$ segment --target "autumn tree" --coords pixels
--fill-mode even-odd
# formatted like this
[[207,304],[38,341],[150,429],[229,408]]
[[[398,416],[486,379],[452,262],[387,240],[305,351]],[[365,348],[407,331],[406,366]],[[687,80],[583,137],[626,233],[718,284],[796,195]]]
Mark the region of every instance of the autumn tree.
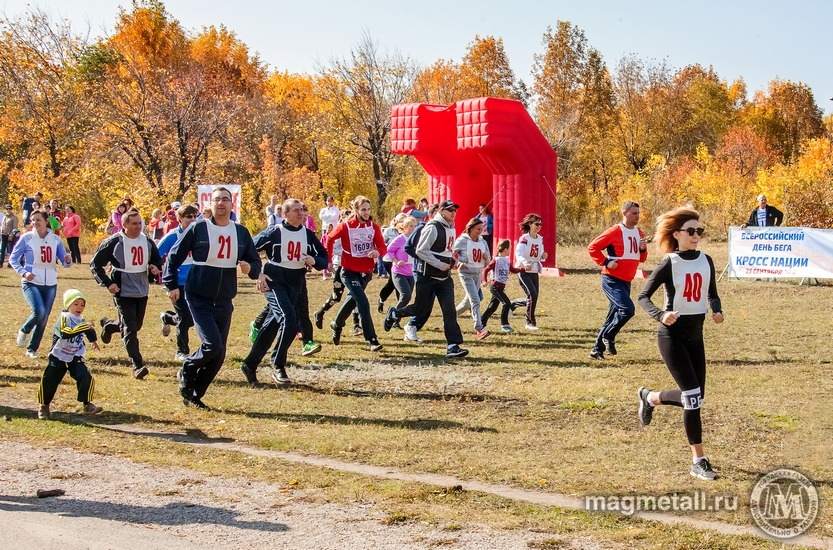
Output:
[[737,98],[728,84],[720,79],[710,66],[707,70],[699,65],[689,65],[675,73],[671,84],[672,88],[673,107],[676,116],[671,119],[676,123],[669,127],[669,131],[675,144],[676,155],[695,155],[698,145],[703,144],[713,152],[729,128],[735,121]]
[[825,132],[822,112],[816,104],[812,90],[806,84],[776,79],[770,82],[766,93],[760,91],[756,93],[753,102],[745,114],[745,118],[768,142],[777,151],[781,161],[787,163],[793,162],[798,156],[803,143],[811,139],[821,137]]
[[322,78],[317,80],[319,95],[331,104],[333,111],[349,136],[350,144],[362,152],[362,157],[371,163],[379,207],[384,203],[390,191],[390,186],[401,158],[391,152],[390,135],[392,106],[406,101],[411,94],[414,80],[417,74],[416,66],[406,57],[397,52],[380,52],[378,43],[366,33],[351,52],[349,58],[331,59],[328,66],[319,66]]
[[614,108],[613,92],[607,69],[599,52],[590,46],[582,30],[566,21],[558,21],[555,32],[549,27],[543,38],[544,54],[536,54],[533,72],[537,123],[559,156],[559,178],[581,177],[591,180],[595,189],[597,178],[606,183],[609,176],[610,158],[607,138],[613,120]]
[[670,114],[668,95],[672,72],[666,62],[643,61],[632,55],[623,57],[619,62],[613,75],[613,88],[617,111],[614,124],[616,146],[633,170],[637,171],[645,167],[652,154],[661,154],[667,158],[670,156],[670,143],[667,138],[668,121],[666,117]]
[[444,105],[449,105],[466,98],[465,89],[462,82],[461,67],[457,64],[450,60],[439,60],[421,71],[415,80],[412,99],[415,102]]
[[467,49],[460,66],[460,86],[465,97],[494,97],[519,100],[526,105],[529,98],[529,94],[523,82],[516,78],[504,49],[502,39],[489,36],[482,38],[476,34],[474,41],[468,44]]
[[75,78],[75,70],[78,54],[85,47],[86,34],[76,34],[68,21],[54,21],[42,11],[35,9],[15,19],[0,18],[0,87],[2,91],[2,114],[0,139],[4,160],[8,162],[16,157],[20,162],[13,162],[21,170],[30,174],[39,186],[62,186],[61,178],[79,162],[82,139],[90,129],[89,102]]

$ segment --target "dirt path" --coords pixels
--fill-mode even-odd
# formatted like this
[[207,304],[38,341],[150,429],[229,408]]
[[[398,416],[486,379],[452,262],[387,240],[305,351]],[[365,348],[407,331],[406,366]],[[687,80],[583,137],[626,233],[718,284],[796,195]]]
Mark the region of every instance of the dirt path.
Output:
[[[369,476],[423,483],[445,487],[460,486],[467,491],[477,491],[538,505],[578,509],[584,509],[584,503],[582,499],[556,493],[549,493],[520,489],[507,486],[464,480],[451,476],[411,473],[388,467],[380,467],[288,452],[272,451],[230,442],[213,442],[196,439],[184,434],[152,431],[133,425],[113,425],[101,424],[101,428],[150,437],[160,437],[188,444],[214,448],[312,465]],[[681,516],[657,512],[637,512],[634,517],[674,524],[675,523],[685,524],[699,529],[708,529],[727,535],[743,535],[762,536],[761,532],[756,528],[702,520],[689,516]],[[785,542],[790,545],[801,545],[833,550],[833,540],[809,536],[800,536]]]
[[[41,449],[8,441],[0,443],[0,532],[0,548],[50,550],[164,548],[172,550],[239,548],[346,549],[422,549],[448,545],[457,549],[528,549],[528,543],[561,537],[524,531],[496,531],[484,526],[468,525],[459,530],[448,531],[416,523],[385,525],[385,514],[373,505],[318,505],[304,502],[304,491],[292,491],[290,496],[280,487],[266,483],[207,476],[187,469],[151,467],[120,458],[75,452],[68,449]],[[38,488],[64,488],[66,496],[43,499],[34,496]],[[605,547],[591,541],[563,540],[564,548],[600,549]]]

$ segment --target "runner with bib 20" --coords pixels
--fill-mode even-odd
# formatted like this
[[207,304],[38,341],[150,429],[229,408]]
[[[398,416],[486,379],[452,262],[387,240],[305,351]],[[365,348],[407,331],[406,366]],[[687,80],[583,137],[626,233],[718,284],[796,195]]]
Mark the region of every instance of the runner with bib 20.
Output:
[[[132,364],[133,376],[137,379],[142,379],[149,373],[144,363],[139,347],[138,333],[142,328],[147,305],[149,288],[148,272],[157,276],[161,271],[161,259],[156,245],[149,237],[142,233],[142,217],[136,209],[130,209],[122,216],[122,230],[103,241],[90,262],[91,270],[97,282],[111,293],[118,313],[118,320],[101,319],[102,333],[102,341],[107,345],[115,332],[121,332],[123,341]],[[109,275],[104,270],[108,263],[111,267]]]

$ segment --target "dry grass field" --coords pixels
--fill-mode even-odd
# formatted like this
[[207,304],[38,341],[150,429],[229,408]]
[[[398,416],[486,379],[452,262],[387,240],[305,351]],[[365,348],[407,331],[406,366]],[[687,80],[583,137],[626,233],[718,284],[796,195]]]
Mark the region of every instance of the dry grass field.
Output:
[[[324,347],[320,354],[302,358],[298,343],[290,351],[290,388],[249,388],[238,366],[249,349],[248,325],[265,303],[248,279],[240,284],[226,363],[204,401],[216,410],[209,412],[183,408],[176,386],[175,339],[160,335],[158,313],[170,305],[161,288],[153,286],[141,342],[151,376],[140,382],[132,379],[123,345],[116,339],[101,352],[87,352],[105,421],[187,432],[208,438],[223,437],[263,448],[293,451],[418,472],[442,473],[468,479],[578,496],[590,494],[661,494],[699,490],[740,496],[739,510],[697,517],[751,526],[746,504],[751,487],[762,474],[782,465],[799,469],[814,480],[823,499],[819,517],[809,534],[833,537],[833,511],[827,504],[833,492],[833,364],[833,285],[799,286],[792,282],[719,282],[727,322],[705,326],[708,373],[703,413],[705,451],[722,478],[709,484],[688,476],[690,457],[678,408],[657,409],[652,425],[643,429],[637,420],[637,387],[674,388],[656,347],[656,323],[640,310],[617,339],[619,354],[598,363],[587,356],[608,307],[596,268],[582,247],[558,249],[563,278],[543,278],[538,333],[525,332],[520,315],[513,320],[514,334],[495,333],[478,343],[469,318],[459,319],[471,356],[456,362],[446,361],[439,310],[421,333],[425,344],[402,342],[401,332],[382,333],[382,315],[374,313],[384,351],[369,353],[363,339],[344,334],[341,346],[333,347],[327,327],[315,337]],[[81,416],[66,414],[49,423],[35,420],[35,392],[46,359],[27,359],[14,342],[17,329],[28,314],[16,273],[6,267],[0,271],[0,298],[4,314],[0,320],[0,395],[12,422],[0,422],[0,437],[44,445],[58,445],[127,457],[151,463],[184,465],[208,472],[286,483],[293,479],[325,501],[377,502],[390,512],[391,521],[416,520],[455,525],[474,520],[502,527],[527,527],[645,548],[748,548],[778,545],[753,537],[732,537],[616,516],[533,506],[476,493],[446,494],[416,483],[392,482],[116,433],[86,424]],[[115,315],[108,292],[96,286],[86,265],[59,270],[59,293],[49,326],[51,331],[64,289],[78,287],[88,297],[86,318]],[[67,375],[52,408],[70,414],[79,409],[71,379]],[[316,308],[330,291],[331,282],[309,277],[310,303]],[[720,269],[726,262],[726,243],[704,244]],[[512,298],[523,294],[514,279],[507,289]],[[383,282],[378,278],[368,289],[375,296]],[[648,270],[661,259],[654,252],[645,266]],[[633,286],[634,298],[644,282],[636,279]],[[259,379],[269,381],[265,364]]]

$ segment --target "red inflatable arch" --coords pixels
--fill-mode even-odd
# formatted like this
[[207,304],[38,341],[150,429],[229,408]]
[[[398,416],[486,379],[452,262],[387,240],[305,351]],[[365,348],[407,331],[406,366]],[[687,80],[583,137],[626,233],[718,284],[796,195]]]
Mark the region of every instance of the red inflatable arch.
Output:
[[[432,203],[450,199],[461,205],[457,219],[460,226],[476,215],[480,204],[487,203],[494,217],[494,242],[508,237],[515,244],[520,237],[519,222],[530,212],[538,213],[545,220],[541,231],[549,257],[543,264],[548,268],[556,267],[556,186],[557,156],[521,103],[517,101],[493,98],[478,98],[459,101],[453,105],[401,104],[392,108],[392,149],[394,153],[413,155],[428,173],[429,185],[429,199]],[[547,274],[561,274],[558,270],[548,269]]]

